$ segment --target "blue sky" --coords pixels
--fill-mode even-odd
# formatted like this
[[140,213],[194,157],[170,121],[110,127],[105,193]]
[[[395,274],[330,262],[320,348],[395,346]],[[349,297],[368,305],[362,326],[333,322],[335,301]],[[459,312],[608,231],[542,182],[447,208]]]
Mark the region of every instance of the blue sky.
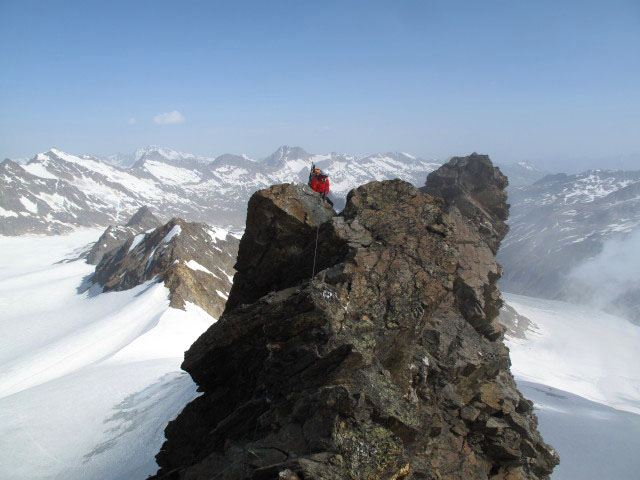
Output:
[[109,1],[0,1],[0,157],[29,157],[52,146],[75,153],[109,154],[154,144],[205,155],[232,152],[264,157],[282,144],[299,145],[312,152],[342,151],[361,155],[381,151],[407,151],[421,156],[441,158],[478,151],[500,161],[532,160],[552,167],[588,159],[618,158],[640,153],[640,4],[637,0],[579,1],[428,1],[239,1],[229,2]]

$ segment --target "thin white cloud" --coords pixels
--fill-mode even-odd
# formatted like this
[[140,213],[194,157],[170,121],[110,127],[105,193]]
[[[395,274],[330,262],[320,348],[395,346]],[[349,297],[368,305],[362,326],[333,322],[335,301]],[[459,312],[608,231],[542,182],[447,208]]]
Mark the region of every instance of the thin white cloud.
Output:
[[173,111],[159,114],[154,116],[153,119],[154,123],[160,125],[165,125],[185,123],[186,119],[183,114],[175,110]]
[[129,125],[133,125],[137,123],[137,120],[133,117],[132,117],[128,119],[128,123]]

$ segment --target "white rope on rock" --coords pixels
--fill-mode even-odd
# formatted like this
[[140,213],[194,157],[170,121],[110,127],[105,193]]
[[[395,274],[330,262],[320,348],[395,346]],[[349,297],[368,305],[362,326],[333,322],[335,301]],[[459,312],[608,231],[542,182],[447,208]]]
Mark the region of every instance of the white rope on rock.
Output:
[[315,276],[316,261],[318,244],[319,228],[320,224],[318,224],[316,234],[315,247],[314,254],[313,267],[311,279]]

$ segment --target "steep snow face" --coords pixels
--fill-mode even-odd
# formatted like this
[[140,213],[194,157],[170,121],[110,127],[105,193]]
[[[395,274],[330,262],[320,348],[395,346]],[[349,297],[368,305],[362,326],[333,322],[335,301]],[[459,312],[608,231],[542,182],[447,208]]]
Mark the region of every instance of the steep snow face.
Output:
[[508,177],[509,185],[509,190],[512,190],[516,187],[533,184],[547,175],[547,173],[541,170],[531,163],[522,161],[522,162],[508,164],[504,163],[497,164],[501,171]]
[[146,161],[143,167],[150,172],[155,177],[162,181],[163,183],[171,185],[179,185],[187,183],[197,183],[202,177],[195,172],[184,168],[175,167],[158,161]]
[[127,291],[103,293],[95,289],[79,293],[93,267],[82,261],[55,262],[72,257],[100,236],[101,230],[80,230],[71,235],[44,237],[38,236],[0,237],[0,407],[0,468],[4,479],[141,479],[157,471],[154,458],[164,439],[163,428],[197,394],[191,378],[180,370],[183,353],[214,319],[197,306],[187,303],[185,311],[169,308],[168,291],[163,285],[151,281]]
[[640,328],[621,318],[581,306],[573,305],[565,302],[545,300],[504,293],[505,301],[520,314],[532,321],[534,325],[525,333],[526,339],[506,337],[511,352],[512,372],[516,378],[553,387],[617,409],[640,414]]

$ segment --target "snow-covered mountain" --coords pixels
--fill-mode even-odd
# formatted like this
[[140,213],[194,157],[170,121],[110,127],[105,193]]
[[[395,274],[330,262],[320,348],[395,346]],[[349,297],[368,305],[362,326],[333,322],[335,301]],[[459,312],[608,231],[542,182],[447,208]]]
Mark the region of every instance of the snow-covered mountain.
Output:
[[160,147],[154,145],[138,149],[133,153],[118,153],[98,158],[114,166],[126,168],[132,167],[135,163],[146,157],[151,159],[156,158],[163,160],[171,160],[175,161],[186,160],[194,160],[206,163],[214,160],[214,157],[204,157]]
[[[591,283],[593,288],[577,287],[574,276],[576,269],[583,268],[607,251],[607,245],[613,241],[623,242],[640,229],[640,171],[591,170],[580,174],[572,175],[559,174],[547,176],[532,185],[510,189],[509,198],[511,204],[510,231],[503,243],[498,258],[505,270],[501,284],[503,289],[510,292],[555,299],[563,298],[584,301],[592,299],[604,288],[604,282]],[[597,305],[602,307],[627,309],[628,316],[640,321],[640,295],[625,293],[629,285],[622,281],[620,285],[619,295],[627,295],[624,299],[609,298],[611,305]],[[612,268],[612,261],[599,261],[599,279],[607,278],[605,271]],[[629,252],[634,252],[634,242],[626,247]],[[633,262],[634,255],[630,255],[626,262]],[[614,277],[620,272],[610,272],[610,277]]]
[[6,159],[0,166],[0,235],[17,235],[28,233],[62,233],[76,228],[122,223],[145,204],[163,222],[173,217],[219,225],[243,226],[248,197],[255,191],[276,183],[307,182],[310,167],[313,163],[330,173],[333,194],[338,209],[350,189],[370,181],[391,178],[401,178],[419,186],[423,185],[428,173],[438,167],[437,163],[423,160],[404,153],[379,154],[361,158],[344,154],[311,155],[300,148],[284,146],[259,163],[243,155],[224,154],[212,159],[155,147],[140,150],[128,158],[116,157],[106,160],[91,156],[76,156],[54,149],[37,155],[24,166]]

